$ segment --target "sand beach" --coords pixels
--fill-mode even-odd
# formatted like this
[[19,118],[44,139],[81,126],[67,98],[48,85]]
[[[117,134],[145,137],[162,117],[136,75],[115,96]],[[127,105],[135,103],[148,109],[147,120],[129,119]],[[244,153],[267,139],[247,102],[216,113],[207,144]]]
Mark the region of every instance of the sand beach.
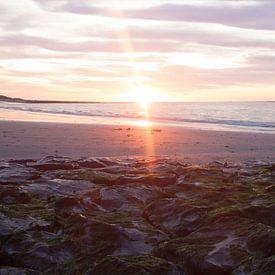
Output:
[[252,160],[275,161],[275,149],[274,134],[256,133],[250,133],[231,131],[213,131],[193,129],[181,127],[158,126],[143,127],[128,125],[112,125],[61,123],[6,121],[0,121],[0,159],[20,159],[33,158],[37,159],[50,155],[68,156],[73,158],[86,157],[125,157],[142,156],[146,157],[153,156],[166,156],[183,159],[193,164],[204,164],[215,160],[226,162],[243,162]]

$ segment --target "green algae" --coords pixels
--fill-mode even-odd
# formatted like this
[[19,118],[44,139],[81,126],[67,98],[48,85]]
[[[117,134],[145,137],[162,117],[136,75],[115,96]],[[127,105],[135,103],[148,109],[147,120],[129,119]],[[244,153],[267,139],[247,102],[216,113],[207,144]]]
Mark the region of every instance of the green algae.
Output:
[[31,217],[44,219],[49,221],[53,219],[53,215],[54,211],[53,209],[53,205],[47,204],[40,200],[32,199],[31,203],[25,204],[15,204],[7,206],[0,206],[0,213],[2,213],[7,216],[11,218],[26,218]]
[[[163,259],[158,258],[151,256],[146,256],[126,257],[120,256],[122,257],[116,257],[108,256],[98,263],[94,269],[94,273],[99,275],[112,274],[122,275],[127,274],[139,275],[144,274],[150,274],[154,275],[163,274],[169,274],[169,272],[180,272],[180,269],[168,262]],[[178,274],[180,273],[175,273]]]
[[[135,161],[119,166],[119,162],[113,162],[112,166],[102,169],[86,169],[42,171],[40,176],[50,180],[58,179],[83,180],[91,182],[92,189],[86,190],[68,195],[38,193],[34,196],[29,194],[23,187],[36,182],[36,180],[26,181],[22,184],[16,181],[16,188],[8,183],[0,185],[0,192],[5,204],[0,205],[1,222],[4,226],[1,239],[0,265],[4,265],[28,268],[37,272],[43,270],[43,274],[135,274],[209,274],[213,275],[234,274],[271,274],[275,267],[274,254],[275,248],[275,203],[274,188],[275,176],[274,165],[245,165],[226,167],[217,163],[207,166],[178,166],[176,162],[170,163],[168,168],[155,166],[160,164],[165,166],[165,159],[160,162],[151,162],[148,168],[148,161]],[[108,190],[106,197],[101,194],[102,190]],[[216,263],[216,256],[224,262]],[[122,201],[116,203],[112,201],[117,198]],[[39,180],[35,187],[39,190]],[[6,199],[10,193],[12,199]],[[39,254],[39,246],[43,253]]]

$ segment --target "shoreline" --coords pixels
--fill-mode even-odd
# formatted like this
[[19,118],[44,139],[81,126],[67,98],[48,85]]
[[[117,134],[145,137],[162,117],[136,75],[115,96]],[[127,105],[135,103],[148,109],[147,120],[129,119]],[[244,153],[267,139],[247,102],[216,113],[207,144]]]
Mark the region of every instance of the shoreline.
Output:
[[195,130],[215,131],[222,132],[239,132],[246,133],[275,134],[275,131],[265,130],[260,130],[256,127],[247,127],[239,125],[234,125],[218,124],[194,122],[184,122],[162,121],[158,121],[153,119],[139,118],[131,118],[99,116],[91,116],[66,114],[62,114],[31,111],[15,110],[5,109],[0,107],[0,121],[32,122],[43,123],[51,123],[91,125],[107,125],[112,126],[116,125],[125,126],[136,126],[143,127],[147,126],[154,127],[176,127]]
[[167,156],[173,158],[179,158],[193,164],[205,164],[212,161],[231,162],[243,162],[257,160],[270,162],[275,161],[275,154],[274,135],[270,133],[253,133],[226,131],[203,130],[172,126],[154,125],[144,127],[125,125],[86,124],[72,123],[30,122],[0,120],[0,159],[6,160],[11,159],[23,159],[32,158],[37,159],[52,155],[68,156],[73,158],[90,157],[136,157]]

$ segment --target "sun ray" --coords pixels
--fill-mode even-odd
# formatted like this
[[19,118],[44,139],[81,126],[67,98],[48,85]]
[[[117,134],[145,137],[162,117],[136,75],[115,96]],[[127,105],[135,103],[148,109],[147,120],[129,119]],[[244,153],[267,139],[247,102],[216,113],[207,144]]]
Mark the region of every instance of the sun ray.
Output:
[[[133,79],[130,86],[132,87],[129,92],[124,94],[122,101],[135,102],[139,104],[142,108],[144,112],[144,120],[138,125],[144,127],[145,133],[145,143],[146,153],[145,151],[147,157],[154,158],[155,154],[155,148],[154,137],[152,133],[149,110],[150,104],[155,101],[164,101],[165,97],[157,89],[145,86],[140,81],[141,75],[136,65],[136,61],[134,57],[134,49],[131,38],[130,34],[126,25],[122,25],[124,26],[118,30],[117,35],[121,42],[125,53],[127,56],[129,62],[129,66],[132,74]],[[119,11],[113,12],[111,11],[113,17],[118,19],[123,19],[123,13]]]

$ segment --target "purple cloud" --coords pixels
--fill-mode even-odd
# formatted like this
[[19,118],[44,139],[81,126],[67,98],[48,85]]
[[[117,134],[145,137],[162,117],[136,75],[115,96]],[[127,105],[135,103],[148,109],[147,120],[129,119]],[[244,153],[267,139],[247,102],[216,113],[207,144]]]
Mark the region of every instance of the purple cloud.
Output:
[[127,17],[146,19],[176,21],[195,22],[214,23],[243,28],[260,29],[268,29],[275,30],[275,3],[270,2],[254,6],[234,7],[198,6],[169,4],[157,6],[142,10],[138,10],[128,11],[126,14]]
[[[192,22],[214,23],[243,28],[275,30],[275,1],[263,1],[261,4],[248,6],[241,6],[237,7],[231,6],[215,6],[171,4],[167,4],[149,7],[151,8],[141,9],[123,10],[123,15],[128,18],[156,20],[169,21]],[[88,5],[87,2],[73,2],[71,1],[67,3],[59,6],[58,11],[70,12],[79,14],[96,15],[100,14],[107,16],[111,16],[107,9],[100,8],[96,6]]]

